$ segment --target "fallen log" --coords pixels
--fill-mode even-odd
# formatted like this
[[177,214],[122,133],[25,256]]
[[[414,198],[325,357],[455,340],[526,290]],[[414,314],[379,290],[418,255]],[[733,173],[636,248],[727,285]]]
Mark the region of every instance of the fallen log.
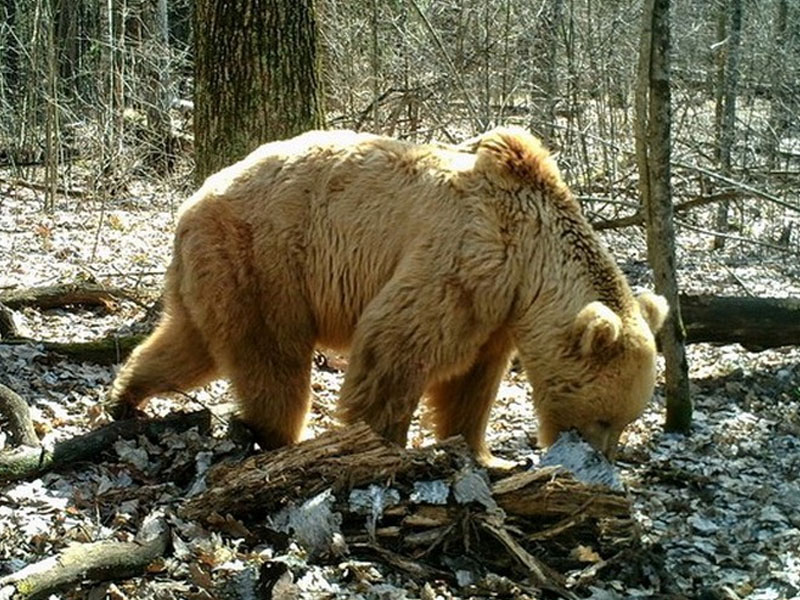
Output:
[[209,488],[205,493],[187,502],[181,513],[188,518],[206,520],[214,513],[229,514],[242,519],[263,517],[286,506],[290,501],[315,495],[330,487],[335,491],[377,480],[387,480],[399,470],[408,459],[402,449],[377,436],[369,427],[364,425],[329,431],[303,443],[252,456],[241,463],[216,466],[209,475]]
[[[46,184],[26,181],[18,178],[14,179],[0,177],[0,183],[9,185],[13,188],[18,187],[22,187],[37,191],[47,191],[51,188]],[[72,198],[84,198],[89,194],[83,189],[73,189],[57,186],[55,189],[57,193]],[[30,165],[42,164],[38,161],[30,162],[15,163],[15,166],[20,166],[21,164]]]
[[[748,350],[756,351],[788,345],[800,345],[800,299],[786,298],[765,298],[680,295],[683,320],[687,335],[686,344],[705,342],[728,344],[739,343]],[[148,336],[144,334],[124,335],[111,334],[103,338],[86,342],[49,342],[20,337],[13,337],[0,340],[0,344],[38,344],[46,351],[58,354],[75,361],[104,365],[113,365],[121,362]]]
[[182,413],[174,414],[162,419],[131,419],[109,423],[84,435],[74,437],[55,444],[52,449],[40,447],[23,446],[10,450],[0,452],[0,482],[32,478],[48,471],[81,461],[99,460],[103,452],[109,448],[119,439],[128,439],[141,435],[152,437],[158,437],[169,431],[184,431],[197,426],[203,434],[210,429],[211,414],[207,409],[190,413]]
[[163,515],[159,513],[153,513],[146,517],[135,539],[129,542],[111,540],[89,543],[72,544],[54,556],[29,565],[18,571],[0,578],[0,598],[31,599],[47,597],[50,593],[84,581],[102,581],[125,578],[140,574],[155,560],[164,554],[170,538],[170,530]]
[[264,527],[287,533],[313,556],[338,554],[344,542],[350,551],[382,556],[393,567],[415,573],[454,573],[450,565],[468,555],[478,569],[522,576],[539,588],[552,590],[564,597],[575,597],[565,589],[564,571],[585,567],[576,557],[578,548],[591,548],[600,560],[609,560],[639,546],[639,536],[628,494],[600,485],[582,483],[559,467],[548,467],[534,471],[493,471],[491,475],[500,478],[491,485],[488,473],[476,465],[462,440],[454,439],[420,449],[404,449],[382,439],[364,424],[330,431],[298,445],[252,456],[240,464],[215,466],[208,475],[208,490],[184,503],[179,512],[185,518],[197,519],[213,527],[229,527],[238,520],[244,529]]
[[723,344],[739,343],[748,350],[756,351],[788,345],[800,345],[800,299],[790,298],[756,298],[750,297],[696,296],[681,295],[680,299],[682,315],[688,343],[708,342]]

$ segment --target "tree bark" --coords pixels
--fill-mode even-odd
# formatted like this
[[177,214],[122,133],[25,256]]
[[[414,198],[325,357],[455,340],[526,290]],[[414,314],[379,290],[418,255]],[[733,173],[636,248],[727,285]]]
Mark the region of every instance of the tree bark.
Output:
[[313,0],[195,0],[195,135],[196,175],[199,180],[241,158],[263,143],[293,136],[306,130],[323,127],[323,115],[316,18]]
[[692,403],[689,391],[688,367],[685,350],[685,333],[679,300],[675,263],[675,237],[674,233],[670,161],[671,153],[671,109],[669,53],[670,49],[670,0],[646,0],[644,10],[636,95],[636,152],[639,171],[639,180],[647,226],[647,241],[649,261],[654,271],[656,291],[665,296],[671,307],[670,313],[660,335],[665,364],[667,414],[665,428],[669,431],[688,432],[691,423]]

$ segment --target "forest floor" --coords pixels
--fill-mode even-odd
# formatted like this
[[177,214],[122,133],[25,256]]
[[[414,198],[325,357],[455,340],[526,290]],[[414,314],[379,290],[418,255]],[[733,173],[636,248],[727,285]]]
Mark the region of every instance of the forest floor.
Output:
[[[789,347],[751,353],[738,346],[694,345],[687,348],[695,410],[691,436],[664,434],[664,400],[660,385],[645,415],[628,429],[617,467],[632,496],[643,544],[634,561],[604,563],[574,591],[579,597],[608,600],[636,597],[775,600],[800,597],[800,348]],[[0,484],[0,577],[53,554],[73,542],[131,538],[146,515],[157,505],[169,514],[171,550],[144,575],[123,580],[74,586],[62,592],[62,598],[260,598],[255,581],[264,576],[262,565],[284,564],[269,586],[275,598],[383,598],[539,597],[538,593],[512,585],[488,584],[491,574],[479,573],[466,588],[442,581],[417,581],[383,564],[351,556],[319,564],[309,561],[295,544],[277,546],[268,541],[254,546],[177,517],[174,509],[197,488],[208,464],[233,451],[219,424],[208,437],[190,433],[169,435],[157,443],[145,438],[117,442],[112,453],[31,480]],[[62,199],[54,211],[45,214],[36,192],[0,186],[0,291],[88,280],[131,291],[140,301],[120,301],[110,309],[24,309],[17,315],[21,334],[41,341],[83,341],[130,330],[158,295],[170,252],[175,213],[180,200],[171,192],[143,186],[109,206],[103,217],[95,202]],[[85,432],[107,421],[99,406],[113,378],[114,368],[67,361],[35,345],[0,344],[0,380],[28,400],[41,441],[48,445]],[[800,297],[800,260],[793,254],[734,241],[716,253],[709,252],[710,240],[684,229],[679,230],[678,263],[683,290],[688,293]],[[490,422],[489,437],[494,453],[515,461],[539,462],[530,388],[519,373],[511,371],[504,381]],[[633,228],[603,234],[636,290],[650,286],[641,229]],[[331,425],[336,394],[344,374],[334,367],[314,370],[310,433],[314,436]],[[153,416],[231,401],[226,383],[217,382],[182,399],[155,399],[147,409]],[[418,446],[432,442],[431,434],[415,420],[409,444]],[[9,444],[0,422],[0,449]]]

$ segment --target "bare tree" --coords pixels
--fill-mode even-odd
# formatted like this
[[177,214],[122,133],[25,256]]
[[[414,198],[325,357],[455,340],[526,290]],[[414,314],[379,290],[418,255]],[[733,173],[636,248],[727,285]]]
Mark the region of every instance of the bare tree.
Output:
[[197,177],[201,178],[243,157],[261,143],[294,135],[323,125],[322,100],[318,70],[317,27],[313,0],[195,0],[195,145]]
[[670,161],[671,157],[671,123],[672,117],[670,83],[670,0],[646,0],[643,16],[636,99],[636,151],[640,177],[640,187],[646,215],[648,256],[654,272],[656,291],[666,297],[671,307],[670,314],[660,335],[666,366],[666,395],[667,405],[666,430],[688,432],[692,415],[692,402],[689,390],[688,367],[685,351],[686,336],[681,316],[676,273]]
[[[736,119],[736,99],[738,90],[742,19],[742,0],[729,0],[727,4],[721,7],[719,31],[727,34],[726,39],[718,42],[726,47],[725,60],[719,62],[725,66],[717,72],[719,77],[717,99],[717,131],[718,159],[722,176],[730,176],[732,149],[734,143]],[[716,229],[724,234],[728,229],[728,218],[729,200],[719,201],[716,217]],[[714,239],[714,249],[723,248],[725,237],[717,235]],[[726,26],[721,26],[724,21]]]

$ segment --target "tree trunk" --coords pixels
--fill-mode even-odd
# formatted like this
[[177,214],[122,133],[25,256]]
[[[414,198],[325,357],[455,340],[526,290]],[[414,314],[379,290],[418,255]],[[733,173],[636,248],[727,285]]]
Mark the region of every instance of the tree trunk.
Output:
[[195,139],[196,175],[199,180],[241,158],[264,142],[293,136],[306,130],[323,126],[322,98],[317,41],[317,27],[313,0],[195,0]]
[[562,25],[564,6],[564,0],[556,0],[547,4],[541,19],[541,24],[539,28],[541,32],[541,42],[536,45],[543,51],[543,61],[544,65],[543,84],[545,95],[547,123],[543,127],[547,143],[553,144],[555,136],[557,119],[556,113],[559,101],[558,52],[560,41],[559,31]]
[[176,149],[175,138],[172,134],[169,111],[173,96],[170,68],[170,57],[167,0],[148,0],[142,7],[142,46],[145,69],[143,76],[146,85],[145,92],[147,100],[145,107],[147,118],[147,140],[148,145],[146,161],[160,174],[166,174],[172,171],[174,165]]
[[[16,36],[4,33],[2,39],[2,60],[0,66],[3,83],[3,99],[13,106],[19,106],[18,101],[20,85],[20,45]],[[8,32],[18,33],[18,12],[16,0],[3,0],[0,10],[0,19],[5,25]]]
[[636,152],[639,171],[639,182],[646,217],[648,257],[654,271],[656,291],[665,296],[672,309],[660,335],[666,368],[667,431],[687,432],[691,423],[692,403],[689,391],[688,368],[685,351],[685,332],[681,315],[675,265],[675,251],[670,161],[671,153],[671,109],[669,53],[670,49],[670,0],[646,0],[644,11],[636,94]]
[[[735,134],[736,98],[738,85],[742,12],[742,0],[730,0],[728,7],[728,30],[727,49],[723,76],[723,84],[718,99],[723,101],[721,112],[717,111],[719,116],[718,145],[718,155],[721,173],[725,176],[730,176],[731,170],[731,157]],[[728,215],[729,201],[721,201],[717,207],[716,222],[715,226],[718,232],[726,233],[728,229]],[[723,236],[715,236],[713,244],[714,249],[723,248],[725,239]]]
[[723,297],[711,296],[681,296],[680,301],[688,343],[709,342],[723,344],[739,343],[747,349],[756,351],[771,348],[790,345],[800,345],[800,299],[784,298]]
[[777,151],[784,133],[792,118],[789,108],[791,103],[790,98],[793,92],[793,85],[788,81],[786,75],[788,54],[785,49],[788,39],[788,0],[779,0],[777,9],[773,56],[774,65],[771,75],[773,83],[770,105],[769,130],[766,147],[768,166],[770,171],[776,168]]
[[45,199],[45,210],[52,211],[55,207],[55,201],[58,184],[59,156],[61,151],[60,128],[60,122],[58,106],[58,97],[59,91],[57,53],[55,31],[55,17],[52,3],[46,3],[46,44],[45,48],[46,56],[46,82],[45,133],[45,180],[46,184]]

